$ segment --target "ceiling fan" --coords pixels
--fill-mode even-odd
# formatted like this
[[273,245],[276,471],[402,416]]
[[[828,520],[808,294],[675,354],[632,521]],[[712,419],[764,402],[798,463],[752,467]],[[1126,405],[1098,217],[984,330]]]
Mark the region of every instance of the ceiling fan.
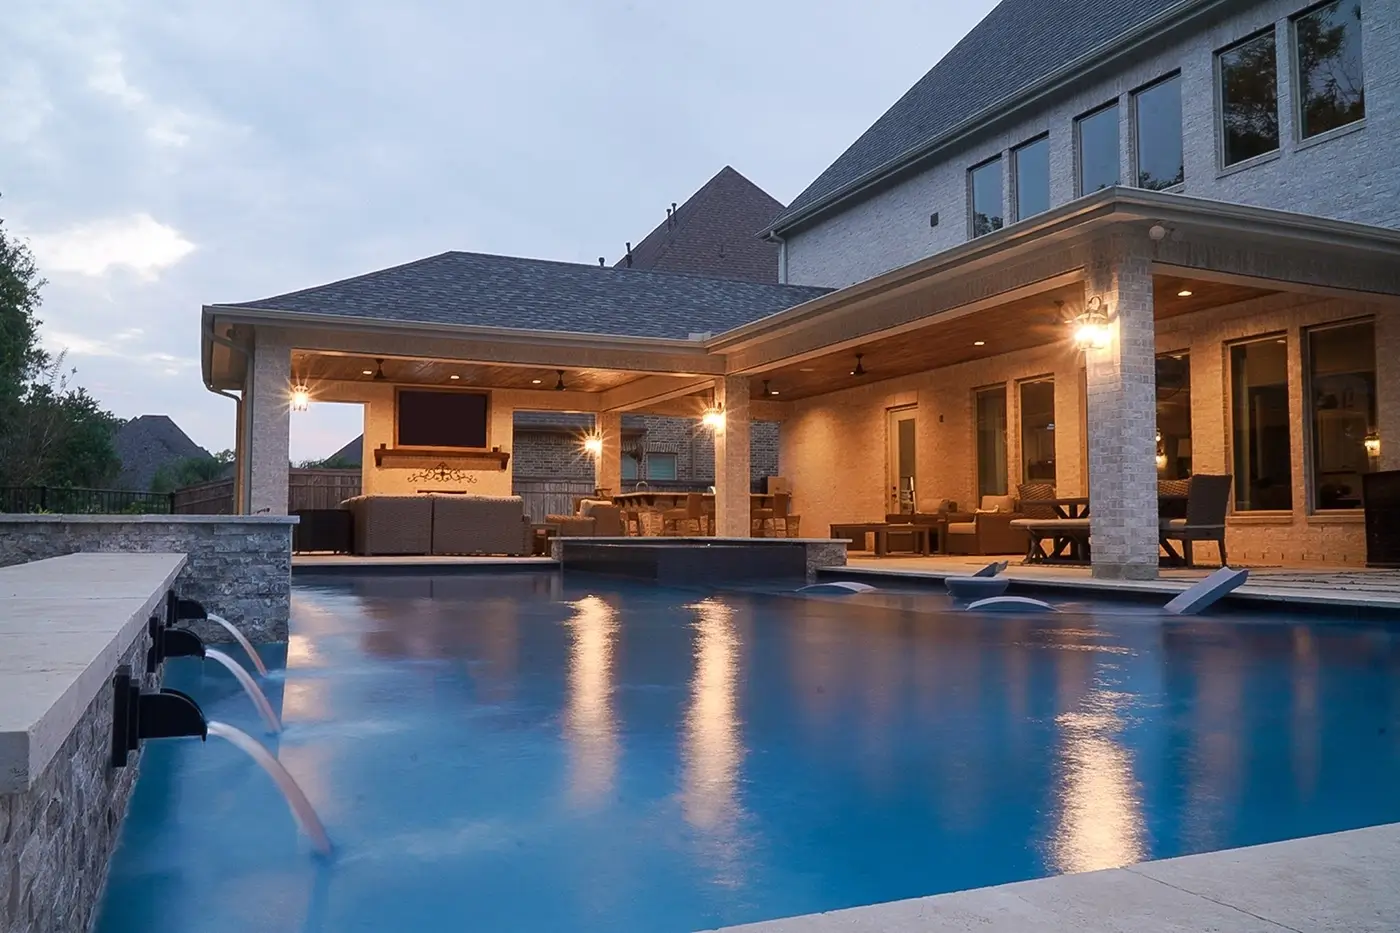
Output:
[[372,378],[375,381],[385,381],[387,378],[384,373],[382,367],[383,359],[376,359],[377,366]]

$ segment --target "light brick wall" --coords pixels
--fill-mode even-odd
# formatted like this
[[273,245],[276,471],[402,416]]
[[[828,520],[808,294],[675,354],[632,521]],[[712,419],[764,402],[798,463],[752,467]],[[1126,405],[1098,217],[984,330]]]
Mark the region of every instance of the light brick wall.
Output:
[[[976,505],[974,388],[1005,384],[1008,394],[1008,488],[1014,492],[1021,479],[1017,380],[1053,373],[1056,380],[1057,492],[1063,496],[1086,492],[1079,376],[1083,357],[1066,342],[976,361],[794,402],[781,433],[781,468],[794,482],[794,510],[803,516],[804,534],[826,534],[830,522],[874,520],[886,511],[886,410],[911,404],[918,406],[918,494],[921,501],[952,497],[965,509]],[[1156,352],[1191,351],[1193,468],[1197,473],[1229,472],[1228,379],[1224,364],[1225,342],[1285,330],[1290,340],[1290,386],[1295,428],[1292,443],[1295,508],[1291,515],[1232,517],[1226,533],[1232,563],[1318,562],[1358,564],[1364,561],[1364,529],[1356,515],[1308,515],[1300,334],[1304,327],[1373,315],[1376,321],[1382,468],[1400,469],[1400,325],[1400,314],[1364,301],[1283,294],[1156,322]],[[1213,547],[1201,545],[1201,558],[1213,560]]]
[[290,426],[290,347],[275,329],[259,328],[256,335],[251,372],[251,410],[249,418],[249,512],[255,514],[285,515],[287,511]]
[[[1364,0],[1363,47],[1367,116],[1356,131],[1319,141],[1298,142],[1294,120],[1289,17],[1311,5],[1307,0],[1267,0],[1173,41],[1160,42],[1116,73],[1062,92],[1031,114],[994,126],[940,156],[939,161],[873,196],[786,237],[787,282],[842,287],[956,246],[968,239],[968,169],[998,154],[1003,154],[1007,217],[1011,217],[1009,149],[1049,132],[1052,207],[1076,197],[1074,118],[1114,99],[1119,101],[1120,151],[1124,184],[1131,178],[1132,152],[1131,92],[1174,71],[1182,72],[1185,194],[1393,227],[1400,226],[1400,161],[1392,155],[1400,146],[1400,0]],[[1222,171],[1218,166],[1214,66],[1215,51],[1272,24],[1278,32],[1281,154],[1248,167]],[[930,213],[939,212],[939,226],[930,228]]]

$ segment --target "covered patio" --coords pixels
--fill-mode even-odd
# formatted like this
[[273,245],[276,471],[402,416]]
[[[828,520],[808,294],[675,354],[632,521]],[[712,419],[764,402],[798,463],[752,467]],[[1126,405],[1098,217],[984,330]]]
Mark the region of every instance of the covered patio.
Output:
[[[753,533],[748,425],[757,419],[780,422],[780,472],[805,537],[827,534],[833,524],[971,518],[977,552],[981,526],[1006,521],[1022,500],[1079,499],[1088,512],[1093,577],[1150,580],[1159,576],[1159,483],[1204,475],[1233,477],[1224,531],[1232,564],[1360,564],[1365,558],[1359,479],[1370,471],[1400,467],[1400,368],[1391,363],[1400,297],[1400,236],[1393,231],[1138,190],[1108,189],[927,259],[835,292],[560,264],[568,275],[541,280],[535,293],[498,285],[511,269],[470,267],[467,285],[425,290],[408,266],[280,298],[204,308],[206,383],[239,403],[238,500],[248,512],[285,510],[288,423],[293,407],[325,400],[365,404],[364,490],[368,495],[440,492],[509,496],[512,411],[582,411],[596,420],[579,446],[596,459],[596,485],[608,495],[623,493],[621,413],[633,411],[704,417],[715,455],[714,533],[732,538]],[[399,444],[398,398],[417,387],[486,394],[485,439],[468,450]],[[559,308],[587,307],[562,325],[538,307],[543,293]],[[1010,534],[988,547],[1016,557],[1026,551],[1025,537]]]

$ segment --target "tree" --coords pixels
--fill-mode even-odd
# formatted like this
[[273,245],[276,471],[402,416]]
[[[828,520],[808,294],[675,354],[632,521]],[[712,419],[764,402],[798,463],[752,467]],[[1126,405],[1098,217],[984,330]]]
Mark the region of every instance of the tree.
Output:
[[112,435],[119,422],[82,388],[69,385],[75,370],[65,370],[64,355],[54,357],[43,350],[38,338],[40,291],[44,284],[28,246],[7,234],[0,219],[0,485],[108,486],[121,467],[112,445]]
[[166,465],[159,468],[153,477],[150,486],[150,491],[163,493],[224,478],[229,473],[233,460],[233,451],[225,450],[211,456],[202,456],[187,458],[172,465]]

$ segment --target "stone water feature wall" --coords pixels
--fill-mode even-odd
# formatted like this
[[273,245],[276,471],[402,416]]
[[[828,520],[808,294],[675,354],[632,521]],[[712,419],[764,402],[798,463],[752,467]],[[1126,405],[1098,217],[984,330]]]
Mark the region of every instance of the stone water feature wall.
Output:
[[[297,518],[285,516],[119,515],[34,515],[0,514],[0,567],[79,552],[154,552],[187,554],[188,562],[176,582],[176,591],[183,597],[199,600],[206,608],[237,625],[253,643],[286,642],[290,609],[291,533]],[[207,643],[223,643],[231,640],[222,627],[206,624],[191,626]]]
[[[124,769],[111,768],[113,692],[106,688],[97,693],[45,771],[26,793],[0,794],[0,932],[11,933],[80,933],[89,929],[107,874],[107,869],[138,773],[139,750]],[[134,675],[144,671],[149,638],[144,630],[123,655],[121,663],[130,665]],[[141,677],[144,689],[158,689],[157,675]]]

